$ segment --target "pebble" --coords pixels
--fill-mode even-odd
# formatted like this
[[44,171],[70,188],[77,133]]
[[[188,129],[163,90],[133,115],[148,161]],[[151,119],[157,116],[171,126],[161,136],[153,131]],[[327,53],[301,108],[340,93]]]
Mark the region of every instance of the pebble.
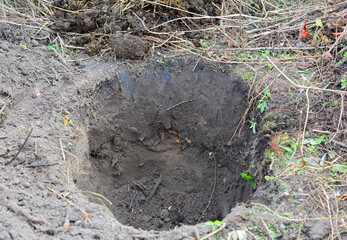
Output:
[[39,42],[38,41],[34,39],[34,40],[31,41],[33,47],[35,47],[39,45]]
[[8,46],[4,44],[0,44],[0,48],[1,48],[6,51],[9,51],[9,47]]
[[145,203],[145,199],[146,198],[142,197],[138,200],[139,204],[143,205]]
[[169,211],[166,209],[162,209],[164,210],[161,210],[160,214],[160,218],[163,219],[170,217],[169,216]]
[[0,240],[8,240],[13,239],[9,236],[11,235],[6,231],[2,231],[1,233],[0,231]]
[[30,187],[30,183],[28,182],[24,182],[23,185],[25,188],[29,188]]

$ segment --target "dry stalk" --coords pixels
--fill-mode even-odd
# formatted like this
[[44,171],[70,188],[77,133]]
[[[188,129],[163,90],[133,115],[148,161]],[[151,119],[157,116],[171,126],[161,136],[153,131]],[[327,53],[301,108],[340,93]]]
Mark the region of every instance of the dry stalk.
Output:
[[267,56],[267,58],[272,65],[287,79],[290,83],[291,84],[296,87],[304,89],[310,89],[320,91],[324,91],[333,93],[340,94],[342,95],[347,94],[347,91],[334,90],[330,89],[325,89],[317,87],[310,87],[302,85],[297,84],[290,79],[283,71],[279,69],[277,65]]

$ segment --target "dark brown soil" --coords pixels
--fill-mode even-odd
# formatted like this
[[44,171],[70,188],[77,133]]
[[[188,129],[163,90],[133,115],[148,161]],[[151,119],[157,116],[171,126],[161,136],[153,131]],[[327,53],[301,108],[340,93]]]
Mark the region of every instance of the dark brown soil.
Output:
[[[86,144],[76,150],[84,156],[81,164],[90,166],[82,169],[89,174],[78,174],[74,176],[81,189],[100,193],[112,201],[114,205],[109,207],[120,222],[142,229],[172,229],[183,224],[193,225],[201,221],[223,219],[237,202],[242,202],[248,199],[253,191],[252,185],[240,177],[252,166],[258,166],[259,174],[261,173],[259,160],[265,145],[260,143],[249,127],[243,128],[237,140],[233,141],[231,146],[226,146],[231,134],[229,130],[235,128],[247,107],[247,87],[240,78],[233,79],[231,71],[224,72],[199,63],[194,72],[191,68],[192,64],[184,59],[181,64],[168,66],[160,64],[138,66],[133,70],[119,73],[110,80],[100,83],[90,95],[90,106],[86,110],[89,124],[88,131],[89,150]],[[161,182],[152,199],[147,198],[160,177]],[[207,204],[209,208],[204,212]],[[210,200],[213,188],[213,196]]]

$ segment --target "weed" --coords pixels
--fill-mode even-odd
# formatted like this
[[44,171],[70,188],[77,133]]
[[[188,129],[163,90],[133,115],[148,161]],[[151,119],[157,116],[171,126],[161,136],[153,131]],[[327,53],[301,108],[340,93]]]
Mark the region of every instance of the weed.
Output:
[[163,64],[166,63],[162,60],[164,59],[160,59],[156,61],[159,63]]
[[255,179],[250,175],[247,173],[243,173],[242,172],[241,177],[251,183],[255,191],[256,187],[257,189],[257,184]]
[[266,101],[262,99],[260,101],[259,99],[258,109],[260,109],[261,113],[263,113],[267,107],[268,106]]
[[20,44],[21,47],[25,50],[30,50],[30,48],[24,44]]
[[336,67],[340,66],[342,64],[347,61],[347,51],[345,51],[343,57],[343,59],[338,62],[335,66]]
[[257,126],[257,124],[254,120],[254,119],[250,120],[249,121],[250,124],[252,125],[250,127],[255,135],[256,132]]
[[201,39],[200,38],[200,43],[202,47],[206,46],[208,44],[205,40]]
[[[223,225],[223,223],[221,221],[217,220],[213,221],[215,222],[209,221],[208,220],[205,224],[205,225],[210,226],[211,226],[211,232],[213,232],[217,230],[217,229]],[[217,235],[214,236],[214,239],[217,239],[221,234],[221,232],[218,232]]]
[[48,46],[48,50],[52,50],[54,48],[58,53],[59,51],[59,47],[54,44],[52,44]]
[[345,75],[344,77],[341,81],[341,87],[342,89],[346,89],[347,84],[347,80]]
[[261,110],[260,111],[262,114],[268,106],[267,101],[271,96],[270,95],[270,91],[269,89],[265,89],[264,91],[264,95],[263,95],[262,99],[259,100],[259,104],[258,104],[257,108]]

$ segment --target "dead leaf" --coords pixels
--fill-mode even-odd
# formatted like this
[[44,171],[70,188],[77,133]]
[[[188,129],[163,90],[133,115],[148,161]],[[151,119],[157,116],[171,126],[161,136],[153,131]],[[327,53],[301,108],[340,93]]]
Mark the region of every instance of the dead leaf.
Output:
[[305,21],[302,28],[301,33],[300,33],[298,41],[303,40],[301,39],[307,38],[312,35],[311,34],[311,33],[308,32],[307,27],[307,20],[305,20]]
[[68,121],[70,121],[66,118],[63,118],[62,124],[67,125],[68,125]]
[[64,225],[64,229],[67,230],[69,229],[69,226]]
[[168,208],[169,212],[172,208],[172,205],[171,204]]
[[334,34],[334,39],[337,40],[340,38],[343,32],[339,32],[335,33],[332,33],[333,36]]
[[191,140],[187,138],[185,138],[188,143],[191,144]]
[[341,0],[326,0],[327,3],[331,5],[335,5],[336,4],[341,3]]
[[343,194],[345,195],[342,195],[339,199],[340,202],[342,199],[342,201],[346,201],[347,199],[347,195]]
[[324,56],[324,59],[327,61],[331,59],[333,59],[333,57],[329,51],[327,51]]

